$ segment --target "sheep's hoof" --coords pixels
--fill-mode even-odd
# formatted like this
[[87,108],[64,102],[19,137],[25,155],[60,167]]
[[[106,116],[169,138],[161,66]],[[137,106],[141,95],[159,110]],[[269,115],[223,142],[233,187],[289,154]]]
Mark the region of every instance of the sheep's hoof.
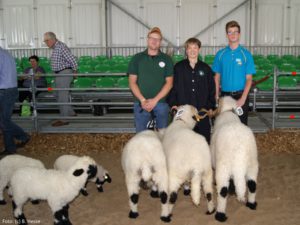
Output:
[[4,205],[8,203],[4,200],[0,200],[0,205]]
[[150,195],[152,198],[159,198],[159,193],[160,192],[156,191],[151,190]]
[[256,210],[257,204],[257,202],[252,203],[248,202],[247,201],[246,206],[252,210]]
[[134,212],[130,211],[129,216],[129,218],[133,218],[134,219],[138,217],[139,215],[139,213],[138,212]]
[[31,200],[31,203],[34,205],[36,205],[40,203],[40,201],[38,200]]
[[101,186],[97,188],[98,192],[104,192],[103,187]]
[[191,190],[189,189],[184,189],[184,192],[183,192],[185,196],[189,196],[191,192]]
[[23,213],[17,217],[16,220],[17,221],[19,225],[27,225],[27,221]]
[[224,214],[226,213],[222,213],[218,212],[215,214],[215,219],[219,221],[220,222],[225,222],[227,219],[226,215]]
[[80,191],[82,195],[87,196],[88,196],[88,192],[85,190],[81,189],[81,191]]
[[208,211],[206,213],[207,215],[211,215],[212,214],[216,211],[215,208],[211,211],[212,212]]
[[167,216],[161,216],[160,219],[164,222],[170,222],[171,220],[171,216],[169,215],[170,216],[165,217]]

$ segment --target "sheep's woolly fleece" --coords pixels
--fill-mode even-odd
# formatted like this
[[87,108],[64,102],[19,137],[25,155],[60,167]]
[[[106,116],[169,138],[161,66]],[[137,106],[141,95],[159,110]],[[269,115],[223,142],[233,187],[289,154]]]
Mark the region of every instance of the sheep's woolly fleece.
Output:
[[[31,140],[24,148],[28,153],[47,155],[54,153],[64,153],[82,155],[93,152],[105,152],[120,153],[122,149],[127,142],[134,134],[57,134],[38,134],[32,133]],[[300,129],[278,129],[278,130],[255,134],[259,153],[266,153],[270,152],[277,153],[293,153],[300,154]],[[3,146],[3,139],[1,136],[0,141],[0,146]]]

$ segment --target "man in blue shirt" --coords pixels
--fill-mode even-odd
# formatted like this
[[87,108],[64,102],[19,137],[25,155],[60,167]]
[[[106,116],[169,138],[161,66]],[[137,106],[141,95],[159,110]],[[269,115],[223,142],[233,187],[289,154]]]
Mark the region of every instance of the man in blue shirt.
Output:
[[216,94],[216,98],[218,99],[221,89],[221,96],[230,96],[237,100],[238,106],[242,107],[243,111],[243,115],[239,116],[241,120],[246,126],[248,121],[249,101],[248,95],[251,88],[252,82],[252,74],[256,74],[253,58],[250,52],[244,48],[239,44],[240,40],[240,25],[235,21],[231,21],[226,24],[226,29],[227,37],[229,44],[228,46],[218,51],[215,57],[212,70],[215,72]]
[[[21,147],[25,145],[29,141],[30,137],[17,125],[11,120],[11,117],[13,112],[14,104],[18,98],[17,79],[17,74],[15,62],[14,58],[5,50],[0,47],[0,128],[2,132],[4,140],[5,149],[0,154],[2,156],[16,153],[17,147]],[[15,144],[14,139],[21,141],[18,145]]]

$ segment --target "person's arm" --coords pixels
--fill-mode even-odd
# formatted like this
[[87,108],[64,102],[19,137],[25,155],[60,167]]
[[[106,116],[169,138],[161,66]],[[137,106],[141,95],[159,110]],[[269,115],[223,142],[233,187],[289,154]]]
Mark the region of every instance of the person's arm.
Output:
[[171,109],[175,108],[176,110],[178,102],[177,96],[178,94],[178,70],[179,70],[177,65],[176,64],[174,68],[173,85],[167,98],[167,100],[166,100]]
[[78,67],[76,60],[76,59],[72,54],[70,50],[71,49],[68,49],[65,45],[64,49],[63,47],[61,52],[63,56],[70,65],[72,69],[76,74],[77,71],[77,65]]
[[167,95],[171,89],[173,85],[173,76],[168,76],[170,77],[166,77],[165,80],[166,81],[164,85],[160,91],[154,98],[150,99],[147,100],[146,105],[147,111],[152,111],[153,109],[159,101],[161,99]]
[[244,105],[250,90],[252,85],[252,74],[247,74],[246,77],[246,82],[244,90],[242,95],[240,99],[237,100],[237,105],[242,107]]
[[218,100],[220,95],[219,90],[220,92],[220,75],[219,73],[215,73],[214,79],[215,81],[215,96],[217,102]]
[[129,74],[129,86],[133,94],[140,102],[143,109],[147,109],[145,107],[146,100],[144,96],[142,94],[137,84],[137,75],[133,74]]
[[213,72],[212,70],[208,70],[210,71],[208,75],[208,92],[209,90],[208,97],[208,109],[215,109],[216,103],[216,86],[214,78]]

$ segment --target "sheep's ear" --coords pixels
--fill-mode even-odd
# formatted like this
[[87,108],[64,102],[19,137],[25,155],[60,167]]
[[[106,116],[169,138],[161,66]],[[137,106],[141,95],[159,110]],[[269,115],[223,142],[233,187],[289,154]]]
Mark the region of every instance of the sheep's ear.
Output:
[[73,175],[77,177],[81,175],[82,173],[83,175],[84,170],[82,169],[78,169],[74,171],[73,174]]

